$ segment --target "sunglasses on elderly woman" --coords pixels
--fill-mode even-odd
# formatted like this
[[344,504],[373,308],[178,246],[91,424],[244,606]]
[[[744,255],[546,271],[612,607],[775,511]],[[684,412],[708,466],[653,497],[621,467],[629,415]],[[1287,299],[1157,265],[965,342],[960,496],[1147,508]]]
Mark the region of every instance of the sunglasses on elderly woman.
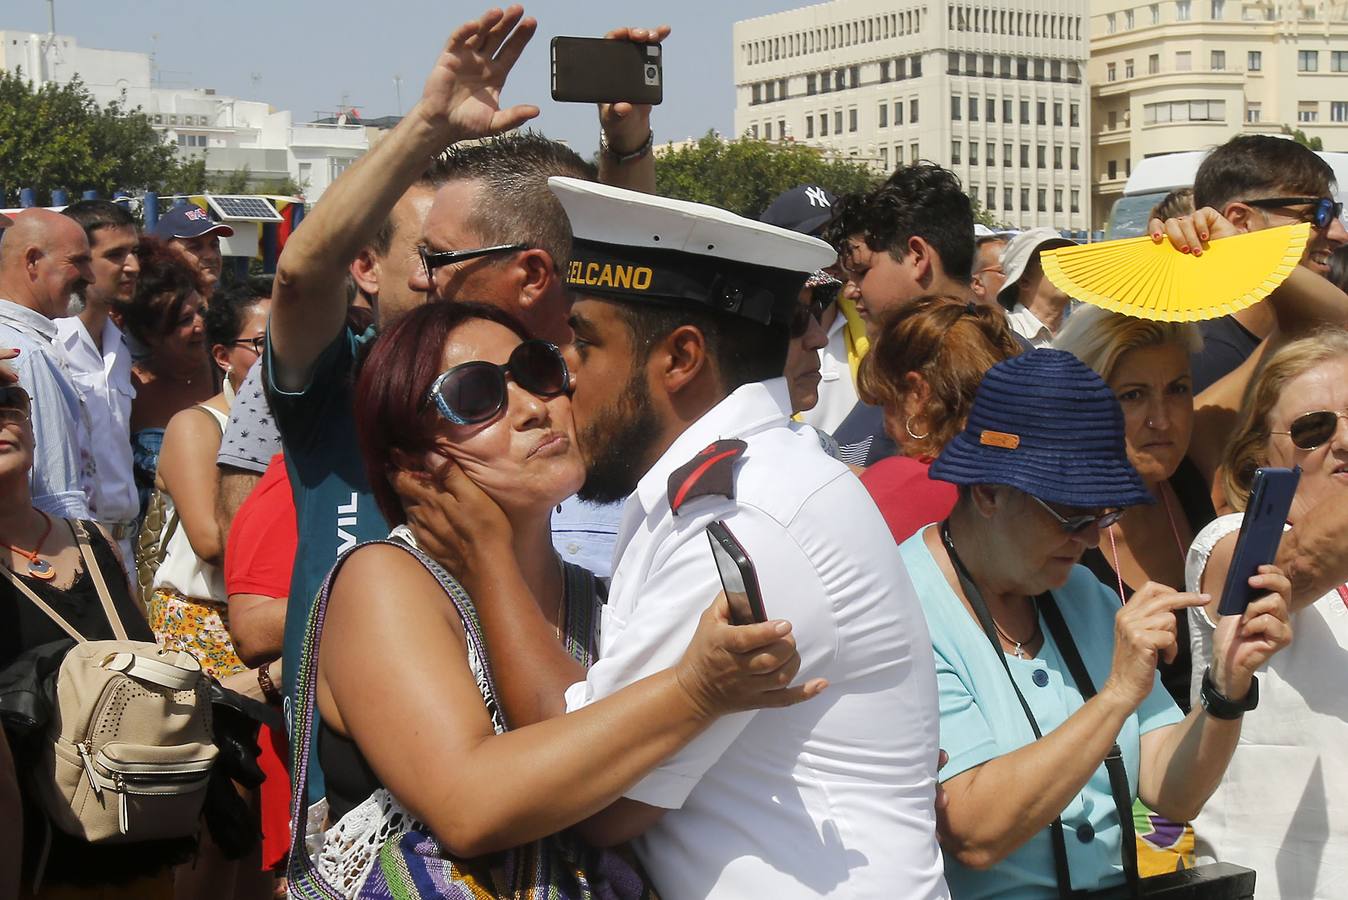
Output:
[[500,365],[484,361],[473,361],[458,365],[439,375],[432,384],[422,408],[433,401],[440,414],[451,423],[458,425],[472,425],[490,420],[504,410],[508,402],[506,374],[520,387],[539,397],[552,398],[567,392],[570,382],[570,374],[561,352],[554,344],[539,340],[527,340],[516,347],[505,364]]
[[1043,500],[1032,494],[1028,495],[1052,516],[1067,534],[1075,535],[1094,525],[1104,530],[1116,523],[1123,514],[1123,510],[1114,510],[1101,513],[1092,513],[1068,517],[1064,517]]
[[1274,209],[1308,204],[1312,204],[1311,208],[1301,215],[1302,220],[1312,223],[1316,229],[1325,230],[1337,219],[1341,217],[1343,210],[1343,204],[1330,198],[1316,197],[1277,197],[1243,201],[1246,205],[1258,208]]
[[7,422],[21,422],[28,421],[31,417],[31,398],[24,389],[14,385],[0,386],[0,424]]
[[1271,431],[1272,434],[1288,435],[1296,448],[1305,451],[1314,450],[1332,439],[1338,428],[1338,419],[1343,418],[1348,419],[1348,412],[1338,412],[1326,410],[1305,413],[1295,418],[1291,423],[1287,431]]

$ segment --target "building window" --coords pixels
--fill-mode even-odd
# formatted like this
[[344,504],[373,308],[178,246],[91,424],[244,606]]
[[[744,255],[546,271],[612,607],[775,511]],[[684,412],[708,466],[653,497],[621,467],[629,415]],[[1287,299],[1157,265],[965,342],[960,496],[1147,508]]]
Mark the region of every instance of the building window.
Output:
[[1175,57],[1175,65],[1176,71],[1192,71],[1192,51],[1177,51]]
[[808,73],[806,76],[806,90],[807,96],[811,96],[817,94],[817,77],[815,73]]
[[1038,101],[1036,105],[1036,120],[1038,125],[1046,125],[1046,113],[1047,105],[1045,101]]
[[1297,68],[1299,72],[1314,72],[1318,71],[1318,50],[1298,50],[1298,57]]
[[750,126],[750,134],[753,139],[758,139],[759,135],[759,129],[757,124],[755,124]]
[[833,130],[835,135],[843,133],[843,115],[842,110],[835,110],[834,115]]
[[1112,34],[1116,33],[1117,29],[1116,17],[1114,13],[1109,13],[1106,17],[1107,34]]
[[1075,189],[1070,192],[1070,212],[1075,213],[1080,213],[1080,191]]
[[1017,58],[1017,80],[1028,80],[1028,60],[1024,58]]
[[1131,58],[1127,58],[1124,63],[1124,78],[1129,79],[1134,77],[1134,60]]
[[916,78],[921,77],[922,73],[922,61],[920,56],[913,56],[911,59],[911,77]]
[[909,144],[909,160],[912,164],[918,162],[920,158],[920,146],[918,142],[914,142]]
[[947,52],[947,75],[959,75],[959,52]]
[[895,75],[895,80],[902,80],[906,78],[907,58],[905,57],[894,59]]
[[1196,100],[1186,101],[1182,100],[1147,104],[1144,105],[1144,125],[1163,124],[1173,122],[1225,122],[1224,100]]
[[1331,51],[1331,72],[1348,72],[1348,51]]
[[958,140],[954,140],[951,144],[951,165],[961,165],[961,154],[962,142]]
[[979,120],[979,108],[978,99],[974,97],[968,97],[968,121],[975,122]]
[[987,98],[985,102],[985,117],[986,121],[991,123],[996,121],[996,102],[995,98]]
[[975,76],[977,73],[977,63],[978,61],[977,54],[971,53],[965,53],[963,71],[965,76]]
[[1062,64],[1060,60],[1052,60],[1050,64],[1050,80],[1054,82],[1060,82],[1062,79]]
[[1019,122],[1022,124],[1029,124],[1029,104],[1028,100],[1021,100],[1019,103]]
[[1022,143],[1020,146],[1020,168],[1029,168],[1030,163],[1029,158],[1030,145],[1027,143]]
[[1117,160],[1109,160],[1107,164],[1107,180],[1117,180]]
[[819,115],[819,133],[821,137],[827,137],[829,133],[828,124],[828,117],[827,113]]
[[1005,210],[1010,211],[1014,209],[1013,194],[1013,188],[1009,187],[1004,187],[1002,196],[1003,206]]
[[1134,10],[1130,9],[1125,11],[1125,15],[1124,24],[1126,29],[1131,29],[1135,27],[1135,17]]
[[[881,83],[887,83],[890,79],[890,60],[882,60],[880,63],[880,79]],[[882,149],[882,153],[887,155],[887,149]]]
[[1330,122],[1343,123],[1348,122],[1348,101],[1330,101]]
[[1318,101],[1302,101],[1298,103],[1297,114],[1297,121],[1300,123],[1314,123],[1319,121]]
[[1063,189],[1054,189],[1054,212],[1063,213]]
[[835,70],[834,75],[834,89],[837,91],[841,91],[846,88],[845,75],[845,71],[840,68]]
[[1007,55],[1002,55],[999,61],[999,77],[1005,79],[1011,78],[1012,72],[1012,62],[1011,57]]
[[1079,170],[1079,162],[1080,160],[1078,147],[1070,147],[1070,169],[1075,170]]
[[1030,206],[1029,199],[1029,187],[1022,187],[1020,190],[1020,202],[1019,207],[1021,211],[1029,211]]
[[814,137],[814,120],[813,116],[807,115],[805,119],[806,131],[805,138],[810,139]]
[[1117,110],[1109,110],[1107,114],[1107,130],[1113,131],[1117,126]]
[[850,86],[854,88],[858,87],[860,84],[860,66],[851,66],[849,70]]
[[996,209],[996,189],[992,186],[987,186],[985,193],[985,205],[987,209],[992,210]]
[[1070,107],[1070,118],[1069,122],[1071,127],[1080,127],[1080,105],[1074,102]]
[[982,57],[982,73],[983,77],[991,78],[995,76],[995,59],[993,55],[985,53]]
[[1055,102],[1053,106],[1053,124],[1056,126],[1063,126],[1063,104],[1060,102]]
[[1045,61],[1042,59],[1034,59],[1034,80],[1039,81],[1043,81],[1045,76]]
[[1247,102],[1245,110],[1245,122],[1254,124],[1262,121],[1262,106],[1260,102]]
[[995,154],[995,143],[990,141],[985,144],[986,151],[985,158],[985,165],[990,167],[996,165]]
[[893,105],[893,124],[896,126],[903,125],[903,120],[904,106],[902,101],[895,101]]
[[979,151],[980,147],[978,141],[969,141],[969,155],[968,157],[970,166],[977,166],[979,162]]
[[751,86],[751,105],[755,105],[761,103],[761,84],[756,83]]
[[786,140],[789,136],[786,121],[784,120],[779,120],[778,125],[778,135],[780,140]]
[[778,100],[784,100],[788,99],[788,79],[780,79],[778,82]]
[[765,102],[772,102],[776,99],[775,94],[775,82],[768,81],[765,85]]
[[1053,149],[1053,168],[1060,171],[1063,167],[1063,147],[1059,145],[1055,145]]
[[1155,3],[1149,5],[1150,23],[1154,25],[1160,24],[1160,9],[1159,4]]
[[1226,67],[1226,55],[1224,50],[1212,50],[1210,56],[1210,68],[1214,71],[1224,71]]
[[963,106],[961,97],[952,94],[950,107],[951,111],[951,117],[953,121],[957,121],[961,120]]
[[1224,10],[1225,0],[1211,0],[1210,9],[1212,20],[1220,20],[1224,18]]
[[896,144],[894,148],[894,160],[896,169],[904,164],[903,151],[903,146]]
[[1190,21],[1191,17],[1191,0],[1177,0],[1176,5],[1176,15],[1177,21]]
[[1160,59],[1159,54],[1150,54],[1148,57],[1148,74],[1158,74],[1160,70]]
[[888,114],[889,106],[887,102],[880,102],[878,109],[878,127],[887,127],[888,123]]
[[916,124],[918,121],[919,105],[918,107],[919,100],[915,98],[910,100],[909,105],[909,116],[908,118],[909,124]]
[[1002,104],[1002,122],[1009,124],[1013,122],[1013,101],[1010,99],[1003,99]]
[[1004,167],[1008,167],[1012,166],[1013,154],[1013,144],[1009,143],[1003,143],[1003,157],[1002,164]]
[[1036,146],[1036,160],[1037,168],[1042,169],[1047,168],[1047,147],[1043,143]]
[[858,131],[858,111],[855,107],[848,109],[849,131],[850,133],[854,133]]

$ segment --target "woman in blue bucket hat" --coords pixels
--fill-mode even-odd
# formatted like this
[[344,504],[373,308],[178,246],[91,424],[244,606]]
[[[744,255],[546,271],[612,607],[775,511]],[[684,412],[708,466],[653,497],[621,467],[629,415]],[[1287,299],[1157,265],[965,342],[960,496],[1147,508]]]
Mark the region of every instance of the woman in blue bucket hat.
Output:
[[1242,617],[1229,617],[1218,630],[1201,706],[1185,718],[1160,683],[1156,666],[1176,652],[1175,611],[1204,604],[1207,597],[1148,582],[1125,605],[1077,561],[1124,508],[1151,500],[1127,458],[1120,404],[1100,377],[1067,352],[1037,349],[992,366],[977,391],[966,427],[932,464],[930,475],[958,486],[959,498],[947,521],[927,527],[901,546],[928,620],[938,671],[942,745],[948,757],[940,773],[947,802],[941,824],[948,882],[956,899],[1132,895],[1137,883],[1131,808],[1137,796],[1175,822],[1192,819],[1219,782],[1239,737],[1242,713],[1258,702],[1254,671],[1291,640],[1287,606],[1288,581],[1275,567],[1265,567],[1250,583],[1264,592]]

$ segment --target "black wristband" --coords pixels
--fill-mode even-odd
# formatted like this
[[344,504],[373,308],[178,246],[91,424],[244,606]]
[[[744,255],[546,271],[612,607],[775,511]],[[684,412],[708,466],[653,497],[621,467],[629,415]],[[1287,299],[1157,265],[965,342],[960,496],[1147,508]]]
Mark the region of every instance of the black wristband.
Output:
[[1252,675],[1250,688],[1245,698],[1238,701],[1227,698],[1216,689],[1211,679],[1211,670],[1209,666],[1204,672],[1200,693],[1200,701],[1204,710],[1215,718],[1225,720],[1234,720],[1240,718],[1245,712],[1255,709],[1258,703],[1258,679]]

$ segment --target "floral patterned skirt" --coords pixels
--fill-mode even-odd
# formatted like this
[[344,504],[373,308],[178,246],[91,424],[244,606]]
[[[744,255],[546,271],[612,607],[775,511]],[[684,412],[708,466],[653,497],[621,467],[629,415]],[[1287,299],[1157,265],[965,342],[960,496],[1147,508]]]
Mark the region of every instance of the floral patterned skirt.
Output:
[[1175,823],[1153,812],[1140,799],[1135,801],[1133,813],[1138,855],[1138,867],[1140,876],[1144,878],[1171,873],[1180,869],[1194,868],[1195,862],[1195,840],[1193,827],[1188,823]]
[[184,651],[196,658],[206,673],[217,680],[244,671],[247,667],[238,657],[227,627],[228,615],[226,603],[187,597],[170,588],[155,589],[149,604],[149,623],[159,645],[164,649]]

